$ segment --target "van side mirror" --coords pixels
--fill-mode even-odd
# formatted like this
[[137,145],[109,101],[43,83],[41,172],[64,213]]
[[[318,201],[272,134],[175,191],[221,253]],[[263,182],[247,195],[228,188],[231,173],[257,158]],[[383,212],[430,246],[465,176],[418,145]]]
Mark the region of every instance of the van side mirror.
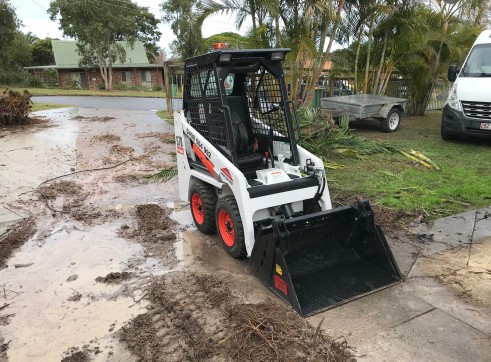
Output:
[[460,70],[456,64],[451,64],[448,69],[447,76],[447,77],[450,82],[454,82],[456,80],[457,76],[457,75],[460,71]]

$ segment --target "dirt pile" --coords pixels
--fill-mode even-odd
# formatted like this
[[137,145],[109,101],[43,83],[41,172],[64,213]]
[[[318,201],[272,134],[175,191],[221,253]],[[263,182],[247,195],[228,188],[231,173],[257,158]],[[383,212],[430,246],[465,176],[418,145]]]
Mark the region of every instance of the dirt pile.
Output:
[[164,143],[175,143],[175,134],[173,133],[152,132],[151,132],[147,132],[145,133],[136,134],[138,138],[149,138],[147,137],[157,138],[161,139]]
[[306,323],[301,317],[279,301],[270,300],[260,304],[243,304],[240,298],[232,293],[233,287],[225,280],[212,275],[175,272],[156,279],[149,288],[148,295],[152,310],[146,314],[138,316],[120,331],[120,339],[140,360],[167,361],[200,360],[209,361],[340,361],[348,360],[344,352],[346,345],[333,343],[319,328],[314,328]]
[[107,116],[102,117],[92,116],[94,117],[82,116],[79,115],[72,118],[74,120],[85,120],[92,121],[105,122],[116,119],[115,117]]
[[90,360],[89,353],[86,351],[77,351],[65,357],[60,361],[62,362],[89,362]]
[[123,271],[125,272],[112,272],[103,277],[100,276],[95,279],[96,282],[111,284],[116,284],[129,279],[133,277],[134,273]]
[[83,191],[82,187],[73,181],[59,181],[49,184],[45,184],[38,188],[38,190],[45,199],[48,207],[53,211],[66,212],[70,212],[71,209],[82,206],[84,200],[88,197],[88,193]]
[[142,242],[149,243],[153,243],[165,241],[174,240],[175,236],[171,228],[176,224],[173,220],[169,218],[170,211],[167,207],[162,207],[156,204],[143,204],[136,207],[136,218],[137,226],[135,229],[128,232],[124,232],[124,236],[137,239]]
[[121,140],[120,136],[115,135],[110,133],[107,133],[99,135],[93,137],[91,141],[92,142],[98,142],[113,143],[118,142]]
[[10,256],[16,249],[24,244],[36,231],[36,225],[34,219],[30,217],[22,220],[9,228],[4,235],[0,237],[0,269],[4,267],[7,260]]
[[422,255],[417,263],[425,272],[425,274],[436,279],[439,283],[449,286],[457,296],[469,302],[488,307],[491,307],[491,237],[486,237],[473,243],[471,251],[468,246],[457,248],[449,249],[439,254],[430,256]]
[[176,239],[173,229],[177,223],[169,217],[170,211],[166,206],[162,207],[155,204],[143,204],[137,206],[135,211],[136,227],[131,227],[128,225],[122,225],[120,231],[120,235],[126,238],[137,240],[144,245],[148,256],[155,256],[160,257],[165,265],[170,268],[174,268],[178,265],[178,260],[175,254],[175,250],[174,243]]

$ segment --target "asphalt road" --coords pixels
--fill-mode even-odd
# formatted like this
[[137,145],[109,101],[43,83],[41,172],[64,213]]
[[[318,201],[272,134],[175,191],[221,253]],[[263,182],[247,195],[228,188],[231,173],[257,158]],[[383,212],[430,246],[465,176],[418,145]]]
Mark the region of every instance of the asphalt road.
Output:
[[[89,96],[36,96],[31,98],[34,103],[48,103],[63,104],[85,108],[98,109],[108,109],[131,110],[145,111],[166,110],[166,103],[164,98],[152,98],[130,97],[111,97]],[[173,104],[174,110],[181,109],[182,105],[182,99],[174,99]]]

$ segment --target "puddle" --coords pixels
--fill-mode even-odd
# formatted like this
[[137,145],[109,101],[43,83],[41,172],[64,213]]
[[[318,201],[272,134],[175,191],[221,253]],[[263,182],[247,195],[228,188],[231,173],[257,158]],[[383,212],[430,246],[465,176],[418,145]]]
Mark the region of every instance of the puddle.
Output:
[[18,200],[20,194],[22,199],[26,199],[29,195],[21,194],[28,193],[46,179],[69,172],[74,167],[76,162],[75,145],[79,129],[77,122],[69,119],[69,112],[44,111],[36,114],[50,118],[49,124],[54,126],[33,131],[29,128],[24,131],[6,135],[0,144],[0,155],[3,165],[0,169],[0,182],[2,189],[0,196],[0,204],[8,207],[0,207],[0,223],[12,221],[27,216],[28,212],[7,206]]
[[418,260],[418,264],[427,274],[453,289],[458,296],[484,306],[491,307],[491,237],[487,236],[473,242],[470,255],[468,246],[447,250],[430,256],[422,257]]
[[[0,271],[0,278],[5,289],[10,291],[3,300],[11,305],[5,310],[8,314],[14,314],[9,325],[4,327],[3,334],[6,340],[12,340],[9,346],[8,355],[12,361],[51,361],[60,360],[63,352],[73,346],[83,346],[92,340],[102,338],[107,335],[110,328],[117,330],[129,319],[146,311],[144,301],[135,304],[134,297],[137,301],[141,296],[141,284],[145,282],[145,277],[157,263],[140,265],[137,272],[141,276],[127,283],[112,285],[95,282],[97,277],[127,269],[130,258],[139,255],[143,256],[143,246],[115,237],[113,230],[118,226],[114,223],[101,228],[93,228],[85,232],[67,228],[50,236],[40,248],[32,241],[26,244],[9,262],[9,268]],[[15,268],[13,264],[29,264],[33,265],[23,268]],[[78,301],[67,300],[77,294],[81,295]]]

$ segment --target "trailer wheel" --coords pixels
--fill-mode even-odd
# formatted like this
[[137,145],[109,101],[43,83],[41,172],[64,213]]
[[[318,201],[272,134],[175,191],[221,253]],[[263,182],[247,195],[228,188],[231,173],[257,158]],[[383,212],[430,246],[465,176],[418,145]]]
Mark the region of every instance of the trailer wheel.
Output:
[[226,196],[218,201],[216,207],[216,223],[222,244],[227,253],[233,257],[241,260],[247,256],[243,227],[237,203],[233,196]]
[[398,109],[396,108],[392,108],[386,118],[382,120],[382,127],[383,131],[388,132],[386,133],[395,132],[399,127],[402,116],[402,112]]
[[214,214],[217,198],[213,188],[209,185],[199,181],[191,182],[190,189],[190,202],[192,217],[199,231],[205,234],[212,234],[216,232],[216,226],[214,218]]

